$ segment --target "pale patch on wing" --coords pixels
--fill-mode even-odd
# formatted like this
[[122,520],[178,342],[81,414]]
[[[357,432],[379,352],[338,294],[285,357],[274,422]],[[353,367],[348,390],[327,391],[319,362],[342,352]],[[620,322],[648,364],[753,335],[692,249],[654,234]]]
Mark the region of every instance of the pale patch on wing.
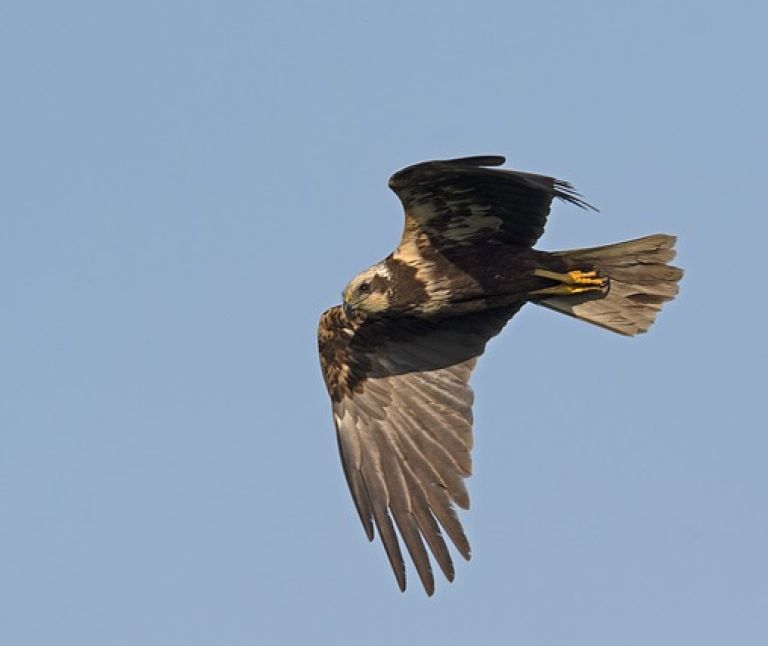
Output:
[[375,270],[376,268],[375,274],[381,277],[386,278],[390,278],[391,274],[390,270],[385,261],[382,261],[375,266]]
[[438,238],[442,245],[470,245],[479,239],[492,236],[499,231],[503,223],[503,219],[494,213],[494,206],[478,203],[473,190],[461,191],[462,195],[458,195],[456,191],[449,188],[444,191],[446,195],[441,208],[433,203],[411,207],[407,210],[406,217],[412,218],[419,227],[426,231],[430,239]]
[[399,245],[393,253],[393,259],[401,261],[417,268],[420,263],[426,262],[423,255],[423,250],[430,244],[426,234],[415,220],[406,217],[403,234]]

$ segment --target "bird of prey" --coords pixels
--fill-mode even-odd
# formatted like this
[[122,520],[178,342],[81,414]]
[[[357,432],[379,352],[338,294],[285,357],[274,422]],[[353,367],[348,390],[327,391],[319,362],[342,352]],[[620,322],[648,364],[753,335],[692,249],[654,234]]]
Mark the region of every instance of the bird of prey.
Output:
[[532,249],[542,232],[554,198],[592,210],[569,183],[547,176],[497,168],[506,161],[502,156],[481,156],[414,164],[394,174],[388,182],[406,210],[403,236],[394,252],[352,279],[343,291],[343,303],[322,313],[318,333],[321,368],[330,397],[343,469],[355,506],[370,541],[376,527],[401,591],[407,587],[401,540],[428,595],[435,591],[430,554],[450,582],[454,577],[454,567],[444,534],[466,560],[471,548],[455,510],[470,506],[464,480],[471,472],[473,391],[469,385],[470,374],[488,342],[525,303],[531,302],[630,337],[647,330],[664,302],[674,298],[683,271],[668,264],[674,258],[674,236],[659,234],[606,246],[557,252]]

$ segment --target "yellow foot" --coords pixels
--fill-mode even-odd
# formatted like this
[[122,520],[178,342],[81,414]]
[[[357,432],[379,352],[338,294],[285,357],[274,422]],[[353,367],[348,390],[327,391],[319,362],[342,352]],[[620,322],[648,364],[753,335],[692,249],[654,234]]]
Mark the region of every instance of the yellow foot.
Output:
[[608,279],[598,275],[597,271],[590,271],[584,272],[576,270],[577,271],[572,271],[567,274],[571,280],[573,284],[582,285],[597,286],[602,288],[603,286],[607,285]]
[[550,280],[556,281],[560,284],[544,288],[531,292],[531,296],[548,295],[569,295],[595,291],[603,292],[607,291],[609,281],[606,277],[602,277],[595,271],[583,271],[577,270],[564,273],[560,273],[542,269],[535,269],[533,273],[536,276]]

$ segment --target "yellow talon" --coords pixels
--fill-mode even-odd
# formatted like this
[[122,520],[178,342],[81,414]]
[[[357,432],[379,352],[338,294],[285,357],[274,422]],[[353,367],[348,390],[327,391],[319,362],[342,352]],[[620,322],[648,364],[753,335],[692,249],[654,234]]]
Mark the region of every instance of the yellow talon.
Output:
[[597,271],[592,271],[584,272],[577,270],[575,271],[568,272],[567,276],[571,279],[567,282],[574,284],[603,286],[607,281],[607,279],[598,276]]
[[556,281],[560,284],[544,288],[531,292],[531,296],[550,295],[571,295],[594,291],[603,291],[607,289],[608,285],[608,279],[599,275],[595,270],[585,271],[576,270],[565,273],[554,272],[544,269],[535,269],[533,273],[536,276],[550,280]]

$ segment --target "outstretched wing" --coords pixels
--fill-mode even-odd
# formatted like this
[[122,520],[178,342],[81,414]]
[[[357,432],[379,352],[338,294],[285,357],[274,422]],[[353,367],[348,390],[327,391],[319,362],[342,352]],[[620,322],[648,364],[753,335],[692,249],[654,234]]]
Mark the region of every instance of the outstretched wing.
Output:
[[546,176],[516,171],[493,168],[506,162],[503,156],[479,156],[440,161],[430,161],[410,166],[394,174],[389,181],[390,188],[398,195],[405,209],[405,225],[400,245],[394,255],[406,259],[423,253],[426,244],[443,253],[459,245],[480,246],[498,241],[530,248],[542,234],[553,198],[559,198],[583,208],[595,209],[583,200],[569,183]]
[[347,316],[339,306],[322,314],[318,332],[321,366],[331,399],[343,469],[355,504],[369,540],[373,539],[376,526],[401,590],[406,588],[405,565],[395,529],[396,525],[428,595],[434,592],[434,582],[427,546],[449,581],[454,579],[454,566],[441,530],[441,526],[464,559],[470,556],[470,546],[453,507],[469,508],[469,500],[463,479],[471,474],[472,412],[473,393],[467,381],[488,340],[499,332],[521,303],[506,308],[437,320],[410,317],[357,321]]

